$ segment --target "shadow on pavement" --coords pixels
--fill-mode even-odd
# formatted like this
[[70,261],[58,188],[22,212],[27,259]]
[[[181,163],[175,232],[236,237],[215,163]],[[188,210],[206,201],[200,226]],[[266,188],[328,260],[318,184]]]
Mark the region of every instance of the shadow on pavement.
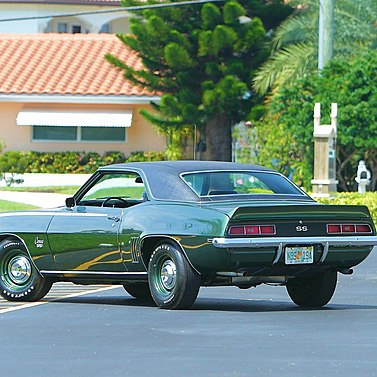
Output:
[[[190,310],[197,311],[242,312],[287,312],[310,311],[325,311],[348,310],[377,310],[377,305],[369,305],[351,304],[347,305],[337,304],[329,304],[322,308],[301,308],[288,301],[259,300],[253,299],[248,300],[242,299],[198,298]],[[151,300],[140,300],[129,296],[123,297],[118,296],[106,297],[95,297],[88,295],[78,297],[64,298],[57,300],[51,300],[51,302],[58,303],[87,304],[123,306],[128,307],[157,307]]]

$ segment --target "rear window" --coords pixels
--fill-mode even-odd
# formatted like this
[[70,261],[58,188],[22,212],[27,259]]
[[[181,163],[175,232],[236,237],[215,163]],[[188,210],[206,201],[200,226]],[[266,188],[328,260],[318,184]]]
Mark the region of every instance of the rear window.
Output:
[[228,196],[237,195],[269,195],[273,194],[292,195],[304,195],[300,190],[287,179],[278,173],[268,172],[252,172],[244,171],[240,172],[234,171],[220,172],[203,172],[182,174],[182,178],[198,196],[217,196],[224,195]]

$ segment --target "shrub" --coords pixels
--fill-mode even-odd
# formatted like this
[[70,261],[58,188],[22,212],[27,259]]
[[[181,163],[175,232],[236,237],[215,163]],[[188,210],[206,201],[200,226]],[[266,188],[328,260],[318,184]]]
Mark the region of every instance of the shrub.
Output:
[[9,151],[0,155],[0,173],[16,173],[20,174],[27,173],[93,173],[98,167],[116,163],[142,161],[147,161],[164,160],[164,152],[133,152],[127,159],[123,153],[118,151],[113,151],[105,152],[102,156],[96,152],[37,152]]
[[127,158],[127,162],[137,162],[141,161],[145,162],[146,161],[161,161],[166,159],[165,157],[165,153],[163,152],[151,152],[135,151],[137,152],[132,152],[130,156]]
[[320,202],[326,204],[336,204],[357,205],[365,205],[368,207],[373,219],[374,223],[377,224],[377,192],[368,192],[364,194],[361,194],[353,192],[351,193],[339,193],[334,197],[326,198],[322,198],[316,199]]

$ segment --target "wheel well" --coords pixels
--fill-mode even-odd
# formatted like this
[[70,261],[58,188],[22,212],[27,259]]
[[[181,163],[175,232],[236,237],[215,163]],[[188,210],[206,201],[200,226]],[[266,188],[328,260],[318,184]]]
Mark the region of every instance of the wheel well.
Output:
[[163,242],[173,244],[181,249],[181,248],[174,239],[168,237],[162,236],[158,236],[154,237],[148,237],[143,240],[141,247],[141,254],[144,265],[147,270],[148,268],[149,261],[153,251],[154,251],[157,246]]
[[16,241],[20,242],[24,247],[27,253],[31,260],[32,260],[31,254],[30,253],[23,239],[14,234],[1,234],[0,237],[0,242],[2,242],[7,239],[9,240]]
[[1,234],[0,237],[0,242],[4,241],[5,239],[9,239],[19,241],[23,244],[25,243],[18,237],[14,235],[10,234]]

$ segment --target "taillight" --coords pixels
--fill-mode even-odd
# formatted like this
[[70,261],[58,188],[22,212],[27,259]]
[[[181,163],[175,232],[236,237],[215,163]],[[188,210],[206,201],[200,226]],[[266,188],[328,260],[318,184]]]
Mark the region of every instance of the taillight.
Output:
[[229,232],[227,232],[231,235],[241,235],[245,234],[245,227],[241,226],[233,226],[229,228]]
[[332,233],[341,233],[341,225],[337,224],[328,224],[327,227],[327,233],[331,234]]
[[327,224],[327,233],[330,234],[351,234],[349,233],[355,234],[372,233],[372,230],[369,224]]
[[356,226],[356,233],[371,233],[372,231],[371,227],[367,224],[359,224],[357,225]]
[[343,234],[344,233],[355,233],[356,228],[355,225],[349,224],[343,224],[341,228]]
[[276,233],[276,229],[275,225],[246,225],[242,226],[231,226],[228,231],[229,236],[230,235],[275,235]]

